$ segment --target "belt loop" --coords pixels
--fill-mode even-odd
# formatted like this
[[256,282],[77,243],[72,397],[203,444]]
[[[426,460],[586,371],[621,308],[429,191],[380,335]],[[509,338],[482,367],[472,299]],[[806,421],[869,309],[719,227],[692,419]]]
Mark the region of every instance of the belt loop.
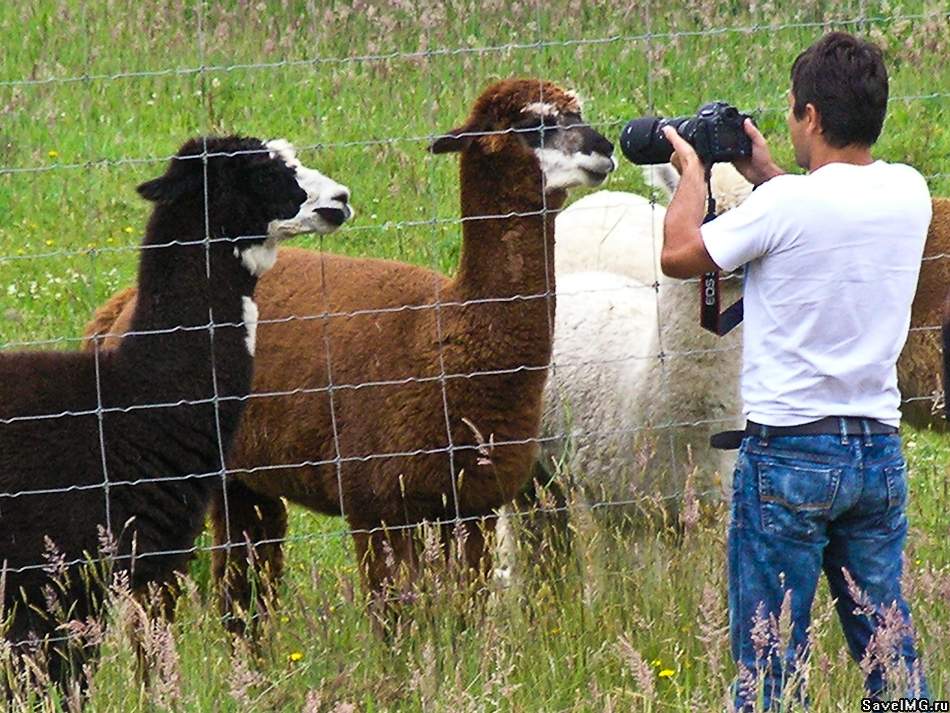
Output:
[[763,424],[759,425],[759,445],[763,447],[768,447],[768,426]]
[[839,423],[841,442],[842,445],[848,445],[847,420],[843,417],[839,417]]
[[867,419],[863,418],[860,421],[862,427],[862,431],[864,436],[864,444],[867,448],[873,445],[872,436],[870,426]]

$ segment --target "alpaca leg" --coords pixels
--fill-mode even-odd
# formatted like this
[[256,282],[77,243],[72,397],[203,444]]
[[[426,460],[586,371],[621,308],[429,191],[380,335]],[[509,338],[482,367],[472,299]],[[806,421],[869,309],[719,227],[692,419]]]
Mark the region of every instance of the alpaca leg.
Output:
[[287,531],[287,512],[283,501],[256,493],[238,480],[230,479],[227,483],[227,509],[220,490],[212,501],[211,515],[214,530],[213,575],[219,587],[219,609],[228,629],[237,634],[245,634],[248,618],[253,608],[254,636],[261,616],[266,615],[276,598],[276,587],[282,574],[283,566],[282,542]]
[[97,657],[98,646],[87,648],[66,644],[64,648],[57,647],[51,653],[48,664],[48,674],[51,682],[55,683],[65,707],[82,703],[88,695],[89,683],[89,670],[87,665]]
[[486,581],[492,571],[492,554],[489,543],[494,541],[497,516],[492,515],[478,520],[468,520],[454,524],[444,525],[442,529],[443,544],[450,562],[457,562],[460,566],[460,583],[475,584]]
[[175,618],[177,603],[181,593],[181,579],[187,575],[187,570],[183,569],[174,573],[171,580],[161,585],[156,584],[135,593],[135,599],[139,606],[141,614],[128,622],[129,633],[136,656],[137,676],[148,688],[151,684],[151,672],[154,661],[154,653],[146,639],[146,627],[151,621],[155,620],[170,628]]
[[9,648],[2,661],[6,669],[0,684],[0,710],[20,710],[22,701],[34,687],[39,691],[45,684],[43,671],[55,688],[51,693],[60,699],[65,710],[71,700],[79,704],[85,698],[89,685],[87,663],[95,659],[98,651],[98,642],[91,642],[59,628],[59,623],[46,614],[34,609],[28,611],[26,602],[18,602],[9,621],[9,626],[4,635]]
[[369,604],[374,630],[385,638],[391,633],[398,622],[403,605],[410,600],[411,592],[417,570],[417,555],[412,529],[381,529],[380,525],[368,525],[351,522],[358,564],[364,588],[370,599]]
[[[540,463],[536,463],[532,479],[510,505],[513,515],[508,530],[518,535],[532,554],[529,565],[544,565],[554,558],[571,555],[572,543],[567,492],[557,477],[547,472]],[[518,548],[509,544],[509,550]]]
[[515,538],[512,506],[507,504],[498,509],[498,515],[495,527],[493,567],[494,577],[505,590],[516,584],[520,573],[517,563],[517,543]]

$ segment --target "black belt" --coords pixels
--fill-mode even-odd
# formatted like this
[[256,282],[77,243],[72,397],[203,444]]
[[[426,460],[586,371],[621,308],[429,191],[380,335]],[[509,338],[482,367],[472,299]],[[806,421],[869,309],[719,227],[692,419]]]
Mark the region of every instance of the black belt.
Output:
[[888,435],[898,433],[897,428],[873,419],[849,416],[847,417],[826,417],[816,421],[792,426],[768,426],[749,421],[744,430],[726,431],[714,434],[710,438],[710,446],[715,449],[732,450],[740,446],[742,438],[746,436],[771,437],[807,435],[838,435],[843,433],[847,435]]

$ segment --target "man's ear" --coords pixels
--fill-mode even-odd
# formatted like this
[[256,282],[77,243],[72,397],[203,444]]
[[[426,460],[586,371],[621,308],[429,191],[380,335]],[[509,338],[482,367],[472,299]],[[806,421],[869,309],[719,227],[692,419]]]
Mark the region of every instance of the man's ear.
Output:
[[466,123],[443,134],[437,137],[429,147],[429,151],[434,154],[438,154],[456,152],[464,152],[480,132],[485,131],[480,123],[470,118]]
[[816,106],[810,102],[805,105],[805,117],[810,128],[816,133],[821,134],[823,133],[820,113]]

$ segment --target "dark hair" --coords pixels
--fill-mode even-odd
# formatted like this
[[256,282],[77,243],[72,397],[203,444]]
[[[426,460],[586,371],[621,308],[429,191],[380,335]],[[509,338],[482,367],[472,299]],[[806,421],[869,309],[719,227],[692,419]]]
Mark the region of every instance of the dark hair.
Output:
[[880,49],[872,43],[843,32],[832,32],[822,37],[797,57],[791,69],[792,92],[794,96],[793,114],[801,120],[807,103],[813,104],[818,111],[825,140],[831,145],[838,148],[851,144],[872,145],[879,137],[885,116],[888,94],[888,77]]

